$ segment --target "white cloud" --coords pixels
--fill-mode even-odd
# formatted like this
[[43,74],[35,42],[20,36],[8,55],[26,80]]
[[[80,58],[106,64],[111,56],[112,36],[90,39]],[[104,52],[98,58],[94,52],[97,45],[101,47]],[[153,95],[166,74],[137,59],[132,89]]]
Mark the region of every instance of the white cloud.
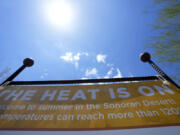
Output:
[[63,56],[60,56],[60,58],[67,62],[72,62],[73,61],[73,57],[72,52],[65,52],[67,53]]
[[114,68],[112,66],[110,70],[109,70],[104,78],[110,78],[111,74],[112,75]]
[[108,63],[107,66],[109,67],[113,67],[115,65]]
[[120,71],[118,67],[116,70],[117,71],[117,75],[116,75],[112,78],[121,78],[122,77],[122,73]]
[[75,61],[79,61],[80,59],[80,55],[82,54],[78,53],[75,55],[73,56],[75,57],[73,57]]
[[81,78],[82,80],[89,79],[87,77],[83,77]]
[[42,79],[46,78],[48,75],[48,73],[44,72],[46,73],[44,73],[39,77]]
[[135,76],[131,73],[129,73],[130,78],[131,77],[133,77]]
[[107,55],[100,54],[99,53],[96,57],[97,62],[100,63],[100,62],[105,63],[106,61],[106,59]]
[[91,70],[87,69],[85,73],[85,76],[97,76],[98,71],[97,70],[96,68],[92,68]]
[[87,56],[88,56],[88,53],[85,52],[81,53],[77,52],[79,53],[75,54],[74,56],[72,52],[65,52],[67,53],[63,56],[60,56],[61,60],[62,59],[66,62],[70,62],[74,64],[77,69],[79,65],[78,61],[80,60],[80,56],[84,55]]
[[77,62],[74,63],[74,64],[77,69],[79,67],[79,63]]
[[108,77],[109,76],[112,74],[113,70],[113,68],[111,68],[107,73]]

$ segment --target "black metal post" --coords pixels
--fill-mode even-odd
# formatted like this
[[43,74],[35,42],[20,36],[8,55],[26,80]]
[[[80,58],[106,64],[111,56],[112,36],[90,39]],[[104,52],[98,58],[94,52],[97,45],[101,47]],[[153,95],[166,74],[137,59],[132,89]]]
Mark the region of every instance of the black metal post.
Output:
[[24,58],[23,65],[18,69],[10,76],[2,83],[0,84],[3,85],[5,83],[9,81],[11,81],[20,73],[27,67],[31,67],[34,63],[34,61],[30,58],[26,58],[25,60]]
[[161,76],[165,79],[173,84],[177,87],[180,88],[170,77],[157,66],[151,59],[151,55],[149,53],[145,52],[146,53],[142,53],[140,56],[141,61],[144,62],[148,62]]

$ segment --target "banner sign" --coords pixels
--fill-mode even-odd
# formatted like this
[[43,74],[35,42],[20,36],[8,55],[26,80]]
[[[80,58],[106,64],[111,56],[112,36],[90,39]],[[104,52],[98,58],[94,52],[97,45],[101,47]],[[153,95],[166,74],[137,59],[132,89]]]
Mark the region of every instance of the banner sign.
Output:
[[164,86],[161,81],[146,81],[142,82],[132,82],[122,83],[91,85],[57,86],[9,86],[0,91],[0,130],[94,130],[136,128],[146,127],[163,126],[180,125],[180,90],[171,84],[170,86]]

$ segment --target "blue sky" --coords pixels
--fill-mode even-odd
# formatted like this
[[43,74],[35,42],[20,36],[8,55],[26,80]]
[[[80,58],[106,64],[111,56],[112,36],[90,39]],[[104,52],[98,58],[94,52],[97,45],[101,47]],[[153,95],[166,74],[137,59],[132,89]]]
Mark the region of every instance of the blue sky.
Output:
[[[43,0],[15,0],[2,0],[0,6],[0,14],[1,20],[0,29],[1,29],[0,38],[1,48],[2,52],[0,57],[1,63],[1,71],[7,67],[11,68],[9,74],[16,70],[21,65],[24,58],[29,57],[33,58],[35,62],[34,66],[22,72],[15,80],[52,80],[71,79],[92,78],[142,76],[154,75],[157,73],[147,64],[142,63],[139,59],[139,54],[142,52],[147,51],[144,46],[146,45],[148,39],[153,33],[150,25],[152,24],[155,18],[155,14],[146,14],[142,12],[147,9],[151,3],[151,1],[136,0],[137,1],[127,0],[92,0],[90,1],[86,0],[66,1],[71,6],[73,14],[73,18],[68,26],[62,27],[57,26],[48,20],[46,8],[53,1]],[[97,57],[102,60],[97,61]]]
[[[149,49],[146,49],[145,46],[150,36],[156,33],[151,28],[156,16],[154,13],[147,14],[142,12],[150,7],[151,0],[65,0],[71,8],[72,14],[68,25],[58,26],[56,22],[51,22],[47,14],[47,7],[55,0],[1,0],[0,5],[0,48],[1,52],[0,59],[1,63],[0,72],[7,68],[11,69],[6,77],[20,67],[24,58],[29,57],[33,58],[35,62],[33,67],[25,69],[15,80],[65,80],[69,79],[102,78],[122,77],[143,76],[148,76],[157,74],[149,65],[141,62],[139,58],[139,54],[145,51],[153,52]],[[166,73],[171,74],[173,71],[173,65],[170,69],[161,64],[159,65]],[[150,130],[138,130],[137,133],[146,132],[150,133]],[[174,132],[174,128],[167,128],[167,132],[170,129]],[[131,133],[125,130],[121,133]],[[117,130],[113,133],[117,134]],[[153,58],[155,62],[157,60]]]

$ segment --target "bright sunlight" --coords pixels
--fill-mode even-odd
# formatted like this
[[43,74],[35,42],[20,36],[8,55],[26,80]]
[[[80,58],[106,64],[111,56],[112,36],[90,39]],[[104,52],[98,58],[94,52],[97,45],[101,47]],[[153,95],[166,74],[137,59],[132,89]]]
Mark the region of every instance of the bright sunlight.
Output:
[[59,0],[52,0],[48,2],[45,7],[45,15],[48,21],[53,25],[57,27],[64,28],[68,28],[72,25],[73,17],[74,17],[72,8],[70,4],[65,1]]

